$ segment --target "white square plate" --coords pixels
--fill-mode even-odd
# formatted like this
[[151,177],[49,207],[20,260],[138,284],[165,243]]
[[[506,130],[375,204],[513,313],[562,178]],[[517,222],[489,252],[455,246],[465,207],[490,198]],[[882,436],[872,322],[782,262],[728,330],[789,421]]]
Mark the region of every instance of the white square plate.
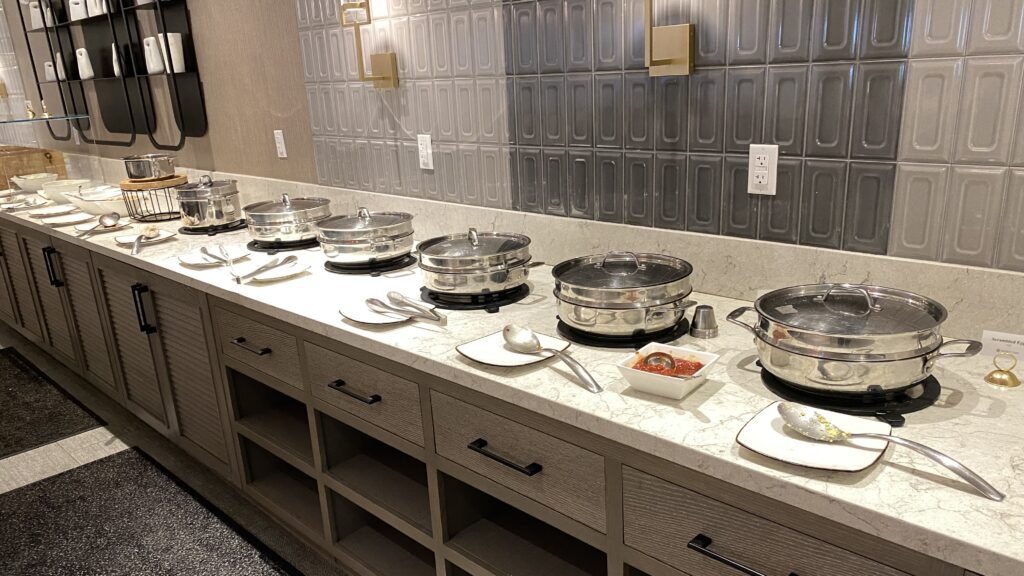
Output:
[[49,206],[28,212],[28,216],[32,218],[43,218],[57,216],[79,211],[76,206],[69,204],[56,204],[58,205]]
[[[879,460],[888,445],[887,441],[872,439],[856,439],[841,443],[830,443],[812,440],[788,429],[778,411],[779,402],[775,402],[758,413],[741,429],[736,439],[737,443],[755,452],[780,461],[811,468],[845,472],[858,472],[871,466]],[[890,425],[880,421],[823,410],[814,410],[829,419],[839,428],[850,433],[873,433],[889,435],[892,430]]]
[[45,225],[53,227],[60,227],[84,223],[97,219],[96,216],[79,212],[77,212],[58,216],[39,219],[39,222]]
[[[177,258],[180,264],[187,266],[201,268],[206,268],[219,267],[224,265],[221,261],[211,258],[200,251],[196,251],[180,255]],[[249,252],[244,244],[224,245],[228,256],[236,263],[248,258]],[[218,248],[216,246],[207,248],[214,256],[221,256]]]
[[[552,356],[550,353],[524,354],[512,351],[506,345],[502,330],[494,333],[476,340],[462,344],[456,347],[457,351],[464,356],[479,363],[500,367],[520,367],[543,361]],[[569,347],[569,342],[542,334],[536,333],[542,348],[548,348],[563,351]]]

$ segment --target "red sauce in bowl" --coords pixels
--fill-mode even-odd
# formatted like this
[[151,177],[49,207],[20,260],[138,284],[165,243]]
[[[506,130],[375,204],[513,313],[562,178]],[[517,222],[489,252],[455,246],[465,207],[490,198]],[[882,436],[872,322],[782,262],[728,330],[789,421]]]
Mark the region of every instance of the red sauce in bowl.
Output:
[[645,358],[638,355],[638,359],[631,368],[641,371],[668,376],[679,377],[691,377],[701,370],[706,365],[696,360],[673,357],[674,368],[669,369],[661,365],[648,365],[644,363]]

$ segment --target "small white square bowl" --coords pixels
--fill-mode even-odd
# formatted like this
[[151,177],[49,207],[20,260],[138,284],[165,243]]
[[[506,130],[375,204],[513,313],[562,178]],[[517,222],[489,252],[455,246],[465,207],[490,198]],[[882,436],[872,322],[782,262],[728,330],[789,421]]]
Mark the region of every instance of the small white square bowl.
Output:
[[[719,355],[702,351],[656,343],[650,343],[618,364],[618,369],[631,387],[642,392],[678,400],[682,398],[704,382],[711,368],[720,359]],[[643,371],[632,368],[639,357],[643,357],[654,352],[665,352],[676,358],[694,358],[705,365],[690,378],[663,375]]]

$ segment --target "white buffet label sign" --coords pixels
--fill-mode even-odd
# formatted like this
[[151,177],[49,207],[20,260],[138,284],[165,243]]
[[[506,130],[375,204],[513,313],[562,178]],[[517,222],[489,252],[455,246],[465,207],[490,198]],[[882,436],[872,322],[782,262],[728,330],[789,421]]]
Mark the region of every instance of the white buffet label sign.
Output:
[[982,354],[991,357],[1000,352],[1008,352],[1013,354],[1020,358],[1024,358],[1024,335],[1014,334],[987,330],[983,332],[982,340],[983,346]]

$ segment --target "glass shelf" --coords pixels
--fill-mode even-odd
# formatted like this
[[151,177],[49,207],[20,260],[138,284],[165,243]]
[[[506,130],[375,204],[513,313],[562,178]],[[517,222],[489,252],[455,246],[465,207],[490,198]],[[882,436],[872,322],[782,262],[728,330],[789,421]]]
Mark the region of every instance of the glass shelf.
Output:
[[44,117],[39,116],[34,118],[16,118],[8,120],[0,119],[0,125],[25,124],[60,121],[68,121],[85,119],[89,119],[89,115],[80,114],[78,115],[68,115]]
[[[123,77],[114,76],[112,77],[96,77],[88,79],[47,80],[38,82],[41,85],[46,85],[68,83],[78,83],[100,81],[106,81],[121,80]],[[160,72],[156,73],[138,74],[124,77],[125,80],[131,80],[137,78],[145,78],[175,76],[181,77],[194,74],[194,72],[184,72],[178,73]]]

